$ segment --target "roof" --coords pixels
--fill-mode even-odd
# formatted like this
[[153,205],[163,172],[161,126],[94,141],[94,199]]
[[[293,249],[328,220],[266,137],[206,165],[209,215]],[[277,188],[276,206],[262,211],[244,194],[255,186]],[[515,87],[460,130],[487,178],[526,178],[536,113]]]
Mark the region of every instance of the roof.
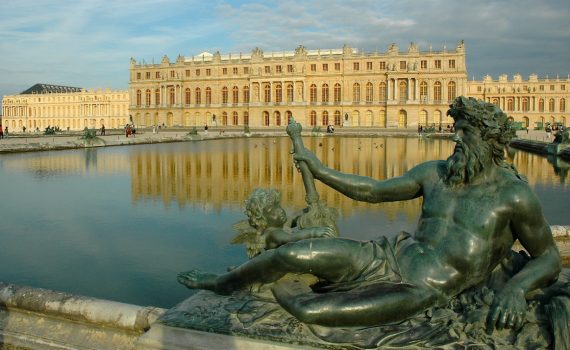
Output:
[[20,94],[35,94],[56,93],[80,92],[81,92],[83,88],[47,84],[38,83],[29,88]]

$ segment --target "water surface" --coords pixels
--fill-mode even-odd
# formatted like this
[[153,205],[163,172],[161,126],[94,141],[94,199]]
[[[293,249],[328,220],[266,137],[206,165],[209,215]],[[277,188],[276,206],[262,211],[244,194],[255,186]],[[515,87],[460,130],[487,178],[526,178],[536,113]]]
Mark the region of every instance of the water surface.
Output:
[[[0,281],[52,289],[135,304],[170,307],[188,297],[191,292],[175,282],[177,272],[195,268],[219,273],[246,260],[244,248],[228,244],[235,233],[231,227],[234,222],[244,219],[243,202],[255,187],[273,187],[282,191],[282,201],[289,214],[304,207],[304,194],[301,176],[295,170],[291,159],[289,139],[283,137],[223,140],[0,155]],[[323,162],[344,172],[355,173],[381,179],[400,175],[415,165],[426,160],[447,158],[455,145],[447,139],[326,137],[305,139],[305,146],[314,150]],[[421,203],[420,199],[405,202],[370,205],[353,201],[317,183],[318,191],[326,202],[340,211],[339,225],[342,235],[360,239],[373,239],[380,235],[390,235],[402,230],[414,231]],[[570,224],[568,164],[519,151],[514,157],[514,163],[535,189],[550,224]]]

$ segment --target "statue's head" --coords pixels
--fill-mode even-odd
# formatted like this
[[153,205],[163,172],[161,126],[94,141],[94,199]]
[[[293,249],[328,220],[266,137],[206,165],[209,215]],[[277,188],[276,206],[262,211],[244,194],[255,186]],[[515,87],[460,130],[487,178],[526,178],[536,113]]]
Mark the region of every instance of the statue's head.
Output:
[[458,145],[453,153],[448,159],[448,182],[453,185],[468,182],[481,171],[484,167],[496,165],[512,169],[511,165],[505,163],[505,150],[508,144],[515,135],[515,131],[506,114],[493,104],[471,98],[461,96],[456,98],[447,113],[452,117],[457,125],[465,125],[465,121],[479,137],[475,138],[462,138],[457,131],[454,140]]
[[281,195],[279,191],[275,189],[268,189],[256,188],[245,202],[245,214],[248,216],[250,225],[261,231],[270,226],[275,224],[282,225],[286,222],[286,217],[283,209],[281,208],[280,203]]

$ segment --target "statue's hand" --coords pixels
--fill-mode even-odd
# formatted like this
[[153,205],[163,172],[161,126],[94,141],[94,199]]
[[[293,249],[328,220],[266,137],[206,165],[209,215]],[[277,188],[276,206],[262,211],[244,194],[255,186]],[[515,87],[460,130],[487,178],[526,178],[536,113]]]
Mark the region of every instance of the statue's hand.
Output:
[[335,232],[333,228],[326,226],[322,226],[324,227],[317,227],[313,228],[313,238],[332,238],[336,237]]
[[499,329],[507,328],[518,329],[523,325],[526,316],[527,304],[523,290],[517,288],[515,289],[505,289],[496,295],[490,308],[487,320],[487,332],[491,334],[494,328]]
[[310,171],[314,173],[317,168],[321,166],[321,162],[320,161],[316,156],[315,154],[305,149],[302,149],[302,150],[293,154],[293,158],[295,162],[295,164],[298,168],[298,162],[302,162],[301,161],[306,163]]

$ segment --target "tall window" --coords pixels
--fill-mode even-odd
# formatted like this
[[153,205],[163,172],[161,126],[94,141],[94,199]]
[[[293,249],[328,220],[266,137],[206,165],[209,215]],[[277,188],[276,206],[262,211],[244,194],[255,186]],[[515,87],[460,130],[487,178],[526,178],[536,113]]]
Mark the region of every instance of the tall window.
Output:
[[274,113],[275,125],[277,126],[281,126],[281,115],[279,111],[275,111]]
[[341,99],[341,85],[338,83],[337,82],[334,86],[334,102],[336,103],[340,103]]
[[382,102],[386,102],[387,98],[386,97],[386,84],[383,82],[379,84],[379,101]]
[[322,125],[324,126],[329,125],[329,118],[328,111],[323,111],[322,118]]
[[420,101],[423,102],[427,102],[428,96],[428,86],[427,82],[423,81],[420,84]]
[[141,106],[142,102],[142,94],[141,90],[137,90],[136,92],[136,96],[137,106]]
[[448,87],[448,101],[451,103],[456,97],[456,83],[452,81],[451,80],[448,84],[447,89]]
[[341,114],[339,110],[336,110],[334,113],[334,125],[339,126],[341,125]]
[[442,95],[441,86],[441,82],[437,81],[434,84],[434,101],[437,103],[441,103]]
[[269,112],[265,111],[263,113],[264,126],[269,126]]
[[237,86],[234,86],[232,89],[232,103],[237,104],[239,101],[239,90]]
[[510,111],[514,111],[514,100],[511,98],[510,97],[507,101],[507,110]]
[[150,106],[151,104],[151,90],[149,89],[148,88],[145,92],[145,104],[146,106]]
[[563,97],[562,99],[560,99],[559,106],[560,108],[559,107],[559,112],[566,112],[566,107],[565,100]]
[[223,126],[227,126],[228,124],[228,117],[227,112],[224,111],[222,114],[222,124]]
[[206,90],[206,98],[205,96],[206,100],[205,103],[207,104],[211,104],[212,102],[212,92],[210,87],[207,87]]
[[528,112],[529,110],[529,99],[527,98],[523,98],[522,101],[522,111],[524,112]]
[[243,102],[245,103],[249,103],[250,99],[250,90],[249,86],[244,86],[243,89]]
[[169,101],[170,105],[174,105],[175,103],[175,89],[176,88],[173,87],[169,88]]
[[539,112],[544,112],[545,108],[544,103],[544,99],[540,99],[539,102]]
[[234,123],[231,123],[235,126],[239,125],[238,124],[238,112],[234,111],[233,114],[232,122]]
[[317,116],[316,111],[311,111],[310,114],[310,126],[316,126],[316,120]]
[[191,103],[191,90],[190,88],[186,88],[185,91],[185,104],[187,104],[187,105]]
[[328,84],[323,84],[322,87],[322,102],[329,102],[329,88]]
[[196,88],[195,93],[195,103],[197,104],[201,104],[201,90],[200,88]]
[[287,102],[293,102],[293,93],[294,91],[292,82],[287,85],[286,91],[287,90],[286,94]]
[[265,84],[264,87],[264,102],[268,103],[271,102],[271,89],[270,84]]
[[287,124],[290,124],[291,123],[292,115],[291,111],[286,111],[286,116]]
[[275,89],[275,102],[277,103],[281,103],[282,101],[282,87],[281,83],[277,83]]
[[156,105],[160,105],[161,102],[160,91],[161,90],[157,89],[155,91],[155,103]]
[[227,104],[228,102],[228,89],[225,85],[222,89],[222,104]]
[[244,119],[244,125],[249,125],[249,114],[246,110],[246,113],[245,111],[243,117]]
[[401,80],[399,84],[399,101],[402,102],[406,102],[408,99],[408,85],[406,81],[405,80]]
[[368,103],[372,103],[373,99],[373,84],[370,82],[369,81],[366,85],[366,102]]
[[549,112],[554,112],[555,106],[555,101],[554,99],[550,99],[549,102]]
[[354,83],[353,86],[353,102],[360,102],[360,84],[358,83]]
[[317,101],[317,88],[316,84],[311,84],[310,87],[310,103],[316,103]]

